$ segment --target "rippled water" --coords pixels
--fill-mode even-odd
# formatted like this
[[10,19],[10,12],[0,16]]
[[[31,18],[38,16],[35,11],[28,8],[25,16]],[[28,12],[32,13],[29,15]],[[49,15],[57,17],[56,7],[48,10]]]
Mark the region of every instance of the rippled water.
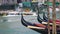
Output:
[[[15,16],[11,17],[0,17],[0,34],[41,34],[37,32],[28,28],[27,28],[21,24],[21,16]],[[24,16],[24,20],[25,18],[27,22],[28,21],[32,23],[40,23],[37,21],[37,17],[26,15],[28,16]],[[57,13],[57,18],[60,19],[60,13]],[[42,14],[39,15],[42,17]],[[51,13],[50,16],[51,18]]]
[[[0,17],[0,34],[33,34],[34,33],[34,34],[41,34],[28,28],[27,28],[21,24],[21,20],[20,20],[21,19],[21,16],[14,16],[14,17]],[[31,20],[33,20],[34,21],[35,18],[34,18],[33,19],[31,18],[31,20],[29,19],[29,21],[33,22]],[[26,16],[24,18],[28,21],[28,19],[27,19],[28,17],[26,18]],[[31,16],[30,16],[31,17]]]

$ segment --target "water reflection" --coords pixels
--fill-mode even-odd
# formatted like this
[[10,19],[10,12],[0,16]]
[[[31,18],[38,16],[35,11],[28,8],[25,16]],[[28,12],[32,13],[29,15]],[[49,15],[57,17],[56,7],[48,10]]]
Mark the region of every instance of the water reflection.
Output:
[[[14,16],[14,17],[0,17],[0,34],[31,34],[34,33],[34,34],[41,34],[37,32],[32,30],[31,29],[27,28],[21,24],[21,16]],[[26,16],[24,18],[27,20],[29,19],[26,18]],[[32,16],[29,17],[30,18],[32,19]],[[28,17],[28,16],[27,16]],[[30,19],[29,20],[30,20]]]

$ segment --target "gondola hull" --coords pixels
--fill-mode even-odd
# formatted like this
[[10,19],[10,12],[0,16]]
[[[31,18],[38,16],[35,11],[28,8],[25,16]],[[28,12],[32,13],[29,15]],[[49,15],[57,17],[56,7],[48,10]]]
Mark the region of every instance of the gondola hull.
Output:
[[[44,34],[48,34],[48,29],[43,27],[39,27],[35,25],[37,24],[32,24],[24,20],[23,15],[21,17],[21,22],[24,26],[37,32]],[[58,30],[57,33],[58,34],[60,34],[59,32],[60,32],[60,30]],[[52,31],[49,32],[52,34]]]

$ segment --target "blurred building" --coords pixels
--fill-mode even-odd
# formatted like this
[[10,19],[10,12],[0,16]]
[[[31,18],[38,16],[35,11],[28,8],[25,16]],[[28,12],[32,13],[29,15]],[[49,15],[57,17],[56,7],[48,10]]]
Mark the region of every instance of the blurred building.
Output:
[[[49,0],[51,3],[53,0]],[[55,0],[57,2],[59,2],[59,0]]]
[[[38,0],[38,2],[43,3],[45,3],[43,2],[48,0],[46,0]],[[54,0],[49,0],[49,2],[52,2]],[[56,2],[59,2],[59,0],[56,0]]]
[[5,4],[17,4],[17,0],[0,0],[0,5]]
[[22,2],[37,2],[39,0],[22,0]]
[[2,4],[2,0],[0,0],[0,6]]
[[22,0],[17,0],[17,3],[22,3]]
[[31,2],[33,0],[22,0],[22,2]]
[[39,3],[44,3],[45,0],[38,0]]

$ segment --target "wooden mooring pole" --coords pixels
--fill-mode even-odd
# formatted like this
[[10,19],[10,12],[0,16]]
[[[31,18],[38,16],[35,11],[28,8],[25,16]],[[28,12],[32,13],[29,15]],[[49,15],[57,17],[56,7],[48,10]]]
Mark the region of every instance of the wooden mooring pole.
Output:
[[52,4],[53,3],[52,15],[53,23],[53,25],[52,34],[57,34],[56,29],[56,21],[55,23],[56,19],[56,13],[55,6],[56,8],[55,4],[55,0],[53,0]]
[[[48,34],[50,34],[50,26],[49,22],[50,18],[49,6],[47,2],[47,9],[48,15],[47,13],[48,19]],[[49,0],[46,1],[49,2]]]

